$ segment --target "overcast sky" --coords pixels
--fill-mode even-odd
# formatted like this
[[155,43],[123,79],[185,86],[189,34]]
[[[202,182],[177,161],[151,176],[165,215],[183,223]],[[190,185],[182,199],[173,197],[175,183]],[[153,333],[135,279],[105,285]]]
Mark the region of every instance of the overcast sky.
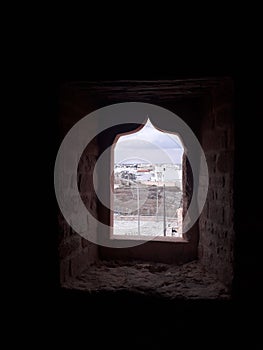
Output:
[[154,164],[163,163],[170,163],[181,164],[182,161],[183,147],[179,137],[173,134],[168,134],[160,131],[153,126],[149,120],[148,120],[144,127],[140,130],[138,132],[120,137],[115,147],[114,156],[115,163],[125,162],[126,163],[138,163],[142,162]]

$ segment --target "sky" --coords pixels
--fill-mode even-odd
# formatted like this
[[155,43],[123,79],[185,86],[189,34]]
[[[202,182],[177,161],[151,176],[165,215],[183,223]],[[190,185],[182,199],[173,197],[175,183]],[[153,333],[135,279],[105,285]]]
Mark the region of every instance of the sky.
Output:
[[161,132],[153,126],[149,119],[148,119],[144,127],[140,130],[138,132],[120,137],[114,149],[114,163],[148,163],[153,164],[166,163],[181,164],[182,162],[183,147],[179,137],[176,135],[169,133]]

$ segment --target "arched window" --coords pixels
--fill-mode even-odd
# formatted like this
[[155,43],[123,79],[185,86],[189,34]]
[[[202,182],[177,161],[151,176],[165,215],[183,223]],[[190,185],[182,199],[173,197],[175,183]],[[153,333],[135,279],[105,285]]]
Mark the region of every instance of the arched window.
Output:
[[120,134],[116,137],[113,145],[112,160],[113,172],[112,176],[113,198],[112,230],[111,237],[120,239],[124,238],[149,239],[155,237],[156,240],[175,240],[182,237],[182,226],[184,189],[183,162],[184,148],[181,139],[177,134],[165,132],[157,129],[148,118],[144,126],[130,133]]

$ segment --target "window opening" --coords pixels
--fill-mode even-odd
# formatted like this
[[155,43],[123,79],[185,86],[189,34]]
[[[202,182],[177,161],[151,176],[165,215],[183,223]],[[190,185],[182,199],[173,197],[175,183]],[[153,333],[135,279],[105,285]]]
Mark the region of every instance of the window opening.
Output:
[[182,238],[183,198],[183,160],[184,148],[179,136],[177,134],[165,132],[155,128],[148,118],[146,124],[141,128],[132,133],[118,135],[114,142],[113,149],[113,203],[112,238],[127,238],[131,237],[144,238],[153,236],[160,237],[167,237],[167,239]]

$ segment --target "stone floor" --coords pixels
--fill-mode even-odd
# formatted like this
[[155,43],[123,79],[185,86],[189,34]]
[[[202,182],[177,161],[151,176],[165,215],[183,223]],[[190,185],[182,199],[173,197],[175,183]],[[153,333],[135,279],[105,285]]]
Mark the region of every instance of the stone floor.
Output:
[[109,262],[103,261],[95,265],[91,266],[84,271],[81,276],[64,284],[62,288],[86,291],[92,293],[107,292],[111,291],[113,292],[126,291],[144,295],[149,295],[169,299],[229,299],[230,297],[226,287],[221,283],[212,275],[204,271],[199,263],[195,261],[179,266],[156,263],[135,262],[129,263],[111,261]]

